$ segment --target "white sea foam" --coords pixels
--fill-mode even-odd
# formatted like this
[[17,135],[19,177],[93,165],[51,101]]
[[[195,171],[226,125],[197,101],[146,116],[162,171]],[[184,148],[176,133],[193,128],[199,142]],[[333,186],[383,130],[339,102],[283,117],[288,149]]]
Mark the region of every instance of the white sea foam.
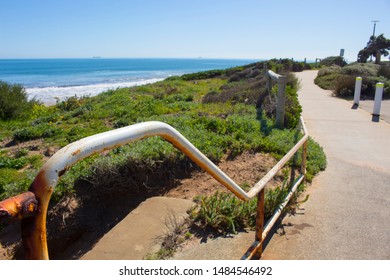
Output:
[[151,79],[145,79],[136,81],[128,82],[130,81],[125,82],[107,83],[95,84],[79,86],[57,87],[40,87],[26,88],[26,91],[30,99],[35,98],[40,101],[47,105],[52,105],[56,103],[57,99],[62,100],[68,97],[74,96],[76,95],[80,97],[83,96],[94,96],[105,91],[113,89],[128,87],[143,85],[157,82],[163,80],[162,78],[155,78]]

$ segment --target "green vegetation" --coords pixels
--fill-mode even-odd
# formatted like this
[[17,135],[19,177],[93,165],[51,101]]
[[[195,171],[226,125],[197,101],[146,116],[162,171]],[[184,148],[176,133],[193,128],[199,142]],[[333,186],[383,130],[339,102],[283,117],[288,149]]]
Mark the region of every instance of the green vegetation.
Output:
[[33,100],[28,101],[26,92],[22,85],[15,84],[11,85],[0,80],[0,119],[5,120],[20,118],[25,118],[28,114],[28,113],[37,102],[33,98]]
[[[356,77],[362,77],[361,99],[374,99],[376,83],[380,82],[384,84],[384,98],[390,98],[390,65],[386,62],[381,64],[380,60],[382,55],[386,56],[389,55],[390,45],[390,40],[385,38],[382,34],[378,36],[371,36],[367,46],[358,53],[358,62],[347,65],[342,57],[330,57],[322,60],[320,65],[324,67],[319,71],[315,81],[317,85],[324,89],[332,90],[335,96],[349,99],[353,97],[354,93]],[[375,64],[367,61],[370,56],[375,56]]]
[[307,63],[294,61],[290,59],[272,59],[266,62],[268,67],[267,68],[274,71],[278,73],[281,72],[288,72],[292,71],[293,72],[300,72],[304,70],[311,70],[314,64]]
[[256,209],[257,203],[255,199],[245,203],[230,193],[221,192],[217,192],[213,195],[208,197],[203,195],[195,200],[198,205],[191,210],[190,217],[198,226],[204,229],[211,229],[220,232],[224,234],[229,233],[237,233],[237,231],[247,228],[254,228],[256,223]]
[[[256,219],[257,199],[253,199],[247,202],[242,201],[230,193],[224,192],[217,192],[211,196],[201,196],[196,199],[197,205],[189,211],[191,223],[190,227],[198,227],[204,230],[209,230],[224,234],[235,234],[239,231],[250,229],[255,229],[256,225]],[[264,218],[266,221],[272,217],[275,211],[284,200],[288,193],[293,182],[289,182],[288,167],[283,170],[284,181],[282,186],[277,186],[273,188],[265,188],[265,201]],[[284,213],[294,213],[298,203],[297,199],[304,190],[304,184],[301,184],[296,192],[284,210]]]
[[[95,97],[71,97],[49,108],[34,102],[24,120],[18,118],[0,121],[0,138],[3,142],[3,148],[0,154],[0,199],[26,190],[39,169],[47,158],[43,156],[83,137],[141,122],[154,120],[168,123],[179,131],[213,162],[218,163],[226,154],[230,160],[245,151],[269,153],[278,159],[284,156],[300,136],[296,128],[301,111],[297,96],[298,81],[286,71],[302,65],[284,60],[273,60],[268,62],[269,69],[288,75],[285,129],[276,129],[274,125],[276,84],[269,94],[265,89],[265,80],[262,73],[264,63],[257,63],[225,70],[209,71],[168,78],[164,81],[149,85],[107,91]],[[53,204],[69,194],[79,196],[81,208],[87,200],[104,202],[131,195],[136,197],[164,194],[166,185],[174,186],[177,179],[189,175],[198,168],[186,157],[169,143],[157,136],[113,149],[112,151],[90,157],[76,164],[62,178],[54,192]],[[209,207],[208,215],[213,216],[218,224],[226,226],[223,231],[235,232],[240,228],[253,226],[253,203],[245,204],[225,194],[219,193],[209,198],[200,198],[199,202]],[[325,169],[326,159],[322,149],[310,139],[308,152],[307,177],[309,181],[321,170]],[[280,187],[267,191],[267,211],[271,213],[283,193],[289,188]],[[201,221],[195,214],[194,219],[200,224],[213,226]],[[289,161],[288,166],[299,165],[299,154],[297,162]],[[212,212],[221,209],[225,217]],[[225,211],[233,211],[225,215]]]
[[383,34],[382,34],[378,36],[371,36],[369,41],[364,49],[360,50],[358,54],[358,62],[365,63],[366,63],[368,59],[371,55],[375,57],[375,64],[380,64],[381,60],[381,56],[387,56],[389,55],[390,47],[390,40],[386,38],[385,38]]
[[320,65],[321,66],[331,66],[336,65],[342,67],[346,65],[347,64],[343,57],[339,56],[330,56],[332,57],[327,57],[321,60]]
[[358,76],[362,77],[362,98],[373,99],[375,92],[375,84],[379,82],[385,83],[384,98],[390,98],[390,69],[388,65],[381,65],[370,63],[353,63],[342,67],[335,65],[323,68],[318,73],[318,75],[314,82],[322,88],[332,90],[334,95],[343,98],[352,98],[354,93],[355,84],[355,80]]

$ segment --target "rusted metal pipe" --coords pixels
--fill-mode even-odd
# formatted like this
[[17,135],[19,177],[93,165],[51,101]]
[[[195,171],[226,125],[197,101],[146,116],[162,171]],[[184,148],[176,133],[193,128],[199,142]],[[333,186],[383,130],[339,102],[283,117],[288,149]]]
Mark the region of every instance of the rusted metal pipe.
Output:
[[55,186],[50,185],[45,175],[45,170],[41,169],[28,190],[34,193],[38,202],[38,211],[37,215],[22,220],[21,227],[23,248],[24,248],[25,259],[36,260],[48,260],[49,258],[47,243],[46,223],[47,211],[51,196]]
[[35,196],[33,192],[26,192],[13,197],[12,197],[0,202],[0,221],[3,222],[8,220],[17,219],[21,220],[21,219],[33,216],[37,213],[37,205],[38,203]]

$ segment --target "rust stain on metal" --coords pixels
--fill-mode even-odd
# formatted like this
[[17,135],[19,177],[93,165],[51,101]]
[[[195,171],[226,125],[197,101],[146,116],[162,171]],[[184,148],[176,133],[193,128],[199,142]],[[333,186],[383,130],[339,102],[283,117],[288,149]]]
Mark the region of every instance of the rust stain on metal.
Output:
[[27,211],[31,213],[31,212],[35,212],[33,211],[35,210],[37,205],[33,203],[30,203],[27,207]]
[[70,154],[73,156],[75,156],[81,153],[81,151],[82,150],[78,149]]
[[[46,179],[45,170],[41,170],[37,175],[34,180],[30,186],[29,191],[30,191],[37,195],[37,194],[41,194],[44,188],[43,186],[48,186],[49,184],[47,180]],[[38,200],[39,203],[39,198],[37,198]]]
[[259,249],[262,245],[262,241],[255,240],[248,249],[241,259],[242,260],[249,260],[255,256]]
[[35,196],[32,192],[26,192],[19,195],[12,197],[0,202],[0,219],[8,219],[12,218],[21,219],[32,216],[32,215],[36,214],[37,208],[38,203]]
[[37,215],[22,220],[21,228],[22,230],[22,240],[26,259],[49,259],[48,253],[46,237],[46,219],[48,206],[53,189],[50,185],[46,178],[45,170],[41,170],[36,177],[29,189],[29,191],[34,193],[38,203]]

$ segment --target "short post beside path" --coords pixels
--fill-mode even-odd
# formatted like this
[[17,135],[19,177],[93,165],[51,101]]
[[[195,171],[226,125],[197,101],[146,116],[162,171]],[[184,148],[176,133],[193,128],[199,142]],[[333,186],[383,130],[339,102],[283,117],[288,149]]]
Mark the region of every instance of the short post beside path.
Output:
[[373,115],[376,116],[380,116],[380,112],[382,99],[383,95],[384,85],[383,83],[377,83],[376,85],[375,98],[374,102]]
[[267,85],[267,88],[269,92],[270,95],[272,90],[272,85],[271,80],[277,81],[278,85],[278,92],[276,97],[277,101],[276,108],[276,126],[279,128],[284,128],[285,105],[285,95],[287,81],[287,77],[277,74],[271,70],[267,70],[266,65],[265,66],[265,73]]
[[354,104],[353,108],[357,108],[359,105],[360,98],[361,94],[362,78],[363,77],[356,77],[355,85],[354,98]]

